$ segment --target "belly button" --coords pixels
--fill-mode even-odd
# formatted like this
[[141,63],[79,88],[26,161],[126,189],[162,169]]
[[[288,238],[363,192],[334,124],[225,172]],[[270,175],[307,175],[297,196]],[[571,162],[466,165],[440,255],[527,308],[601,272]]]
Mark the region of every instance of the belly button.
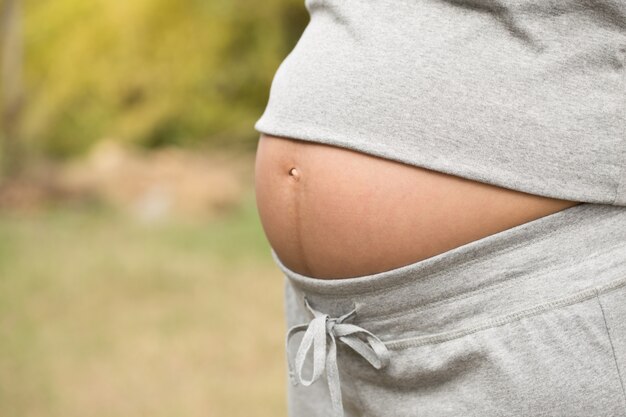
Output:
[[298,170],[294,167],[289,170],[289,174],[294,180],[298,181],[300,177],[300,174]]

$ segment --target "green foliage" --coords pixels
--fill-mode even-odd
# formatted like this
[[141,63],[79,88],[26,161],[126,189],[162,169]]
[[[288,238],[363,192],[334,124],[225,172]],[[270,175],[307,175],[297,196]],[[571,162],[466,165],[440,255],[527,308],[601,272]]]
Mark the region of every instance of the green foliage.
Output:
[[111,137],[149,147],[173,144],[189,146],[210,144],[221,145],[254,143],[258,137],[252,126],[265,107],[272,78],[278,66],[295,44],[308,22],[308,15],[303,0],[139,0],[26,0],[24,21],[26,105],[21,132],[29,145],[55,156],[65,156],[82,152],[99,139]]

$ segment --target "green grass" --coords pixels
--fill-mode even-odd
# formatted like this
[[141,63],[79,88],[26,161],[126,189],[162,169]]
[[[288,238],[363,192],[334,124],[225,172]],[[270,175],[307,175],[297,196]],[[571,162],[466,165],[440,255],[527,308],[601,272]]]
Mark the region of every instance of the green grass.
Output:
[[175,220],[145,225],[106,207],[53,208],[38,214],[0,214],[0,416],[95,416],[204,416],[286,416],[282,275],[272,262],[254,203],[254,195],[249,191],[242,206],[214,221]]

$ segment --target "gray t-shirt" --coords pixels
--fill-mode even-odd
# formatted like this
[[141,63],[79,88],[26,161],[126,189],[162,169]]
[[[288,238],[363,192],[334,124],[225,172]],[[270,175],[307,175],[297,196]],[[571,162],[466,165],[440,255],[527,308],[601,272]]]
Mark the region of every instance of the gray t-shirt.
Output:
[[304,0],[311,19],[293,50],[279,66],[272,83],[266,109],[253,127],[260,132],[343,147],[400,162],[537,195],[570,200],[626,206],[626,0],[538,0]]

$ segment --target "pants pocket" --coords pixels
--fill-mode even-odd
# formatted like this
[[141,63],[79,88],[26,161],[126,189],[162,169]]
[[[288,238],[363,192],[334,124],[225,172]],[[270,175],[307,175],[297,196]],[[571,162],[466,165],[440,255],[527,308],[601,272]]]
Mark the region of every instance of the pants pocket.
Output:
[[615,363],[616,370],[619,376],[623,396],[626,402],[625,378],[626,374],[626,286],[622,286],[613,290],[598,295],[598,298],[603,316]]
[[375,370],[347,351],[343,362],[346,372],[352,380],[359,399],[360,415],[371,417],[401,417],[405,416],[442,417],[458,416],[469,417],[523,416],[577,417],[600,416],[626,417],[626,401],[620,376],[626,363],[626,314],[625,291],[623,286],[618,290],[591,296],[575,303],[545,310],[537,309],[540,313],[525,315],[465,334],[459,337],[392,350],[390,365],[382,370]]

